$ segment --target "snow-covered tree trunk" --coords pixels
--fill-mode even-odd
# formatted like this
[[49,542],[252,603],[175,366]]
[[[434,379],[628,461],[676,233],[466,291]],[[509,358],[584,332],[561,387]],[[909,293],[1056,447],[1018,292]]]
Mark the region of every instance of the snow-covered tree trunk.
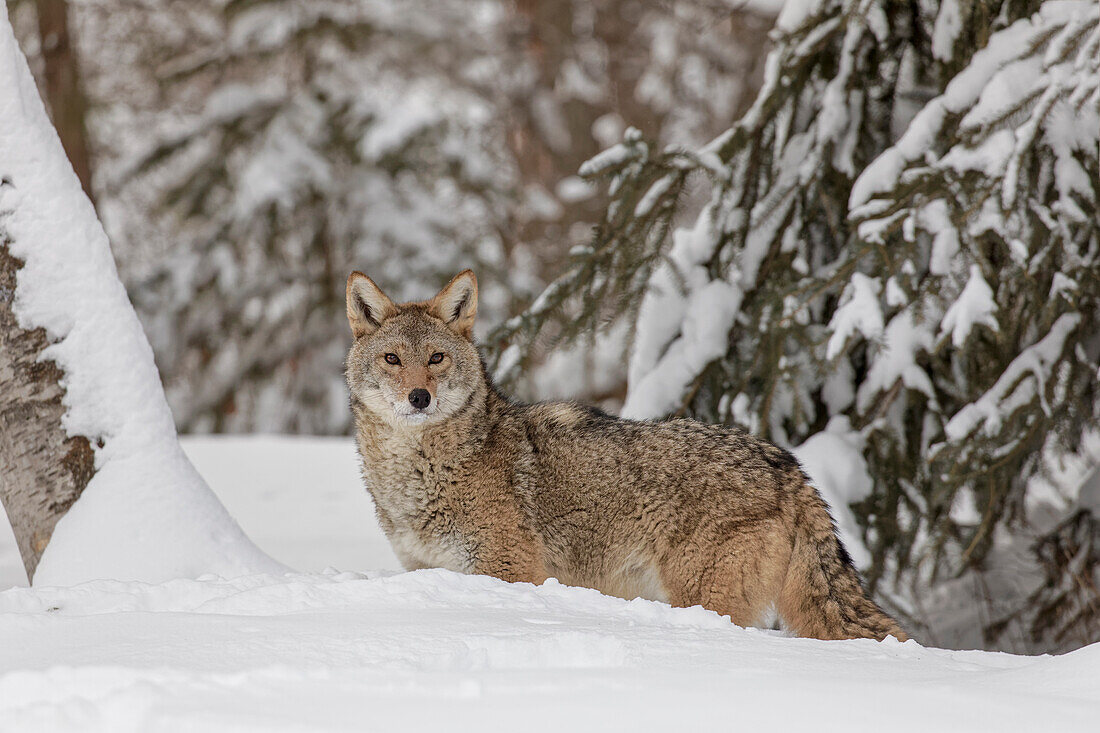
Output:
[[9,253],[7,242],[0,240],[0,437],[0,500],[12,526],[28,578],[31,579],[57,522],[80,495],[94,472],[93,454],[89,441],[83,436],[69,436],[62,425],[64,390],[60,383],[63,373],[52,361],[39,359],[50,343],[42,328],[28,330],[20,327],[13,311],[13,298],[17,283],[17,273],[22,263]]
[[38,583],[67,584],[95,578],[158,580],[213,572],[225,575],[279,571],[283,568],[252,545],[196,472],[180,448],[149,347],[116,273],[107,238],[48,118],[25,61],[16,44],[5,10],[0,18],[0,460],[0,496],[12,523],[27,571]]

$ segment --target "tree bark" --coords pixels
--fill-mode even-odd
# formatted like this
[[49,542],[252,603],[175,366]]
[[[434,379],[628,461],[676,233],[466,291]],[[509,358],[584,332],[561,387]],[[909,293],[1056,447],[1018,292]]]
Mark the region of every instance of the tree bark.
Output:
[[35,0],[44,69],[44,96],[54,124],[68,158],[74,169],[87,196],[94,202],[91,184],[91,166],[86,124],[87,101],[82,89],[78,62],[69,29],[67,0]]
[[68,436],[62,425],[64,388],[60,385],[63,373],[54,362],[38,358],[50,342],[43,329],[25,330],[19,327],[12,309],[17,273],[23,263],[10,254],[4,234],[0,231],[0,436],[0,498],[12,527],[28,578],[32,578],[57,522],[77,499],[95,472],[93,451],[87,438]]

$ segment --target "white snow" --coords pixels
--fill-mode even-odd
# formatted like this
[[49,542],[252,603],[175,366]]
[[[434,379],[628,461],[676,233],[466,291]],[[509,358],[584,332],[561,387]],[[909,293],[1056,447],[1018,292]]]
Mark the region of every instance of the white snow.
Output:
[[[402,568],[376,521],[373,504],[360,477],[360,464],[352,438],[257,435],[244,436],[217,435],[211,436],[182,436],[180,445],[224,506],[237,519],[248,536],[279,561],[298,571],[322,571],[332,567],[395,571]],[[15,541],[6,522],[0,520],[0,590],[27,583]]]
[[361,153],[369,159],[376,160],[401,149],[416,135],[440,122],[443,114],[429,90],[414,88],[389,101],[394,113],[381,118],[378,123],[370,127],[359,144]]
[[978,507],[974,491],[968,487],[963,487],[956,492],[951,504],[950,511],[951,520],[958,524],[963,525],[975,526],[979,525],[982,519],[982,514]]
[[284,210],[290,210],[305,186],[300,182],[305,181],[316,190],[325,190],[332,177],[331,165],[302,139],[316,134],[321,121],[314,115],[298,115],[299,127],[292,126],[285,118],[279,118],[270,125],[260,139],[260,145],[254,156],[245,161],[240,172],[239,192],[232,204],[240,217],[244,217],[274,203]]
[[934,26],[932,45],[932,51],[934,56],[942,61],[952,61],[954,53],[954,45],[962,26],[961,11],[958,0],[944,0],[941,4]]
[[857,406],[861,412],[866,412],[879,393],[889,390],[900,380],[907,387],[921,392],[934,400],[934,390],[928,375],[917,363],[917,354],[931,350],[933,340],[927,324],[918,322],[912,308],[906,308],[891,318],[884,331],[881,348],[874,354],[868,373],[857,393]]
[[809,17],[820,12],[822,3],[818,0],[786,0],[779,11],[775,25],[778,30],[789,33],[799,29]]
[[[778,632],[738,628],[714,613],[639,600],[629,602],[551,582],[539,587],[431,570],[399,574],[357,475],[354,446],[348,438],[304,439],[265,436],[249,438],[188,438],[184,446],[227,505],[270,554],[302,569],[335,565],[345,571],[179,579],[153,584],[102,579],[69,587],[14,588],[0,593],[0,731],[125,731],[574,730],[660,731],[702,729],[855,731],[1022,730],[1092,731],[1100,698],[1100,644],[1058,658],[930,649],[914,643],[788,639]],[[840,422],[796,450],[845,527],[844,503],[862,498],[863,480],[849,459],[859,439]],[[15,548],[0,541],[0,560]]]
[[691,227],[673,231],[673,244],[666,259],[654,272],[640,307],[638,322],[646,325],[635,336],[628,373],[628,393],[620,415],[639,419],[663,417],[676,408],[685,390],[706,365],[724,353],[728,342],[728,334],[741,303],[743,290],[724,279],[711,279],[705,264],[713,254],[718,238],[714,228],[712,206],[706,206]]
[[[934,139],[946,116],[966,109],[976,101],[988,83],[1001,68],[1017,58],[1027,46],[1028,39],[1035,33],[1035,27],[1029,19],[1022,19],[997,34],[998,42],[977,52],[967,67],[949,82],[945,92],[928,103],[912,121],[901,138],[895,145],[882,153],[866,168],[853,185],[849,201],[849,210],[855,212],[880,192],[889,191],[895,184],[908,162],[921,159],[933,146]],[[1084,3],[1049,3],[1040,7],[1040,14],[1051,14],[1065,12],[1065,7],[1084,6]]]
[[933,233],[933,239],[929,265],[930,273],[936,275],[949,274],[958,261],[957,254],[961,251],[958,231],[950,219],[947,204],[941,199],[935,199],[920,209],[914,223],[918,223],[928,231]]
[[[627,324],[620,321],[594,337],[592,341],[583,340],[568,347],[559,347],[547,355],[544,362],[533,367],[529,381],[531,385],[524,394],[534,400],[562,400],[585,399],[585,395],[597,398],[604,397],[606,407],[617,409],[620,405],[607,402],[605,396],[617,394],[625,378],[623,360],[628,334]],[[508,353],[506,349],[501,358],[502,367]]]
[[650,214],[654,206],[661,197],[665,195],[676,179],[674,175],[666,175],[653,183],[636,205],[634,213],[634,217],[644,217]]
[[689,295],[679,337],[666,350],[654,369],[636,382],[631,382],[621,415],[632,418],[650,418],[666,415],[676,408],[682,395],[690,383],[709,363],[723,354],[727,347],[725,341],[741,303],[742,291],[724,280],[713,280]]
[[431,570],[392,576],[355,573],[174,582],[157,585],[103,581],[52,591],[13,590],[1,595],[0,725],[10,730],[362,730],[537,731],[582,730],[660,731],[704,729],[853,731],[888,728],[893,731],[1093,730],[1100,693],[1100,645],[1057,658],[924,649],[915,643],[829,642],[783,638],[774,632],[743,630],[702,609],[674,609],[648,601],[628,602],[550,583],[537,587]]
[[887,281],[885,291],[885,299],[888,306],[895,307],[900,307],[908,304],[909,298],[900,284],[899,284],[896,276],[890,276]]
[[95,454],[96,473],[77,502],[58,524],[36,573],[41,583],[71,583],[103,577],[154,580],[212,572],[230,575],[280,570],[280,566],[255,548],[212,494],[180,449],[150,348],[118,278],[106,236],[61,147],[12,32],[5,8],[0,16],[0,180],[0,219],[11,240],[10,251],[23,261],[13,307],[22,327],[43,327],[55,343],[43,353],[65,371],[64,428],[71,434],[104,441]]
[[998,332],[999,326],[995,314],[997,308],[992,289],[985,280],[979,266],[971,264],[969,280],[957,299],[950,306],[942,319],[940,338],[950,333],[952,342],[955,347],[962,347],[970,333],[975,326],[981,325]]
[[831,360],[841,353],[850,338],[857,333],[869,340],[875,340],[882,335],[884,328],[883,316],[879,303],[878,296],[882,289],[881,282],[876,278],[871,278],[861,273],[854,273],[842,296],[841,301],[829,324],[829,328],[832,332],[826,347],[826,359]]
[[864,544],[857,520],[849,505],[864,500],[872,494],[873,482],[862,453],[864,441],[859,432],[852,429],[849,419],[843,415],[837,415],[830,419],[826,429],[813,435],[792,451],[815,486],[829,505],[837,525],[840,537],[857,568],[867,569],[871,562],[871,553]]
[[586,177],[594,176],[616,167],[620,166],[631,158],[634,152],[627,144],[619,143],[604,150],[581,165],[579,169],[579,175]]
[[351,438],[262,435],[240,436],[219,435],[215,436],[185,436],[181,442],[186,453],[226,507],[253,541],[277,560],[298,571],[321,571],[331,567],[380,570],[401,570],[401,566],[377,524],[373,504],[361,481],[361,463]]
[[597,187],[591,182],[577,176],[569,176],[560,180],[555,188],[555,193],[564,203],[571,204],[591,199],[598,191]]
[[[103,440],[96,477],[55,533],[33,587],[0,590],[0,731],[355,730],[690,730],[1093,731],[1100,708],[1100,643],[1057,658],[929,649],[914,642],[820,642],[738,627],[712,612],[616,599],[549,581],[538,587],[434,570],[402,573],[374,518],[350,439],[189,438],[181,451],[145,339],[117,279],[105,236],[67,164],[5,21],[0,23],[0,172],[13,183],[0,188],[0,219],[26,263],[15,304],[23,324],[44,326],[57,342],[49,354],[69,372],[67,428]],[[649,416],[667,413],[699,372],[725,348],[745,289],[752,287],[759,266],[760,238],[726,278],[711,279],[705,266],[718,239],[706,216],[679,232],[669,262],[643,304],[648,328],[635,343],[627,415]],[[858,396],[862,408],[898,380],[931,396],[931,386],[913,356],[933,347],[935,327],[958,340],[993,316],[974,270],[960,306],[940,320],[921,321],[908,307],[883,324],[879,281],[853,279],[844,315],[831,324],[839,344],[856,332],[881,343],[871,351],[870,373]],[[869,559],[849,507],[872,490],[858,435],[843,417],[794,450],[833,509],[843,538],[859,565]],[[1077,320],[1064,315],[1045,338],[1023,353],[990,391],[946,426],[949,436],[964,436],[1004,411],[1004,403],[1033,397]],[[9,532],[0,534],[0,589],[11,584],[21,570]],[[790,0],[778,25],[789,31],[817,14],[818,0]],[[364,144],[380,153],[416,131],[410,126]],[[620,165],[636,153],[624,144],[589,167]],[[959,240],[936,239],[942,261],[953,260]],[[290,27],[256,25],[247,30],[275,38]],[[973,497],[961,497],[953,512],[974,515]],[[874,175],[861,180],[868,201],[879,189]],[[759,213],[770,218],[786,204],[783,197]],[[229,512],[272,558],[249,543]],[[1083,488],[1096,503],[1096,477]],[[853,396],[829,389],[837,405]],[[213,496],[192,460],[221,497]],[[740,394],[729,409],[744,411]]]

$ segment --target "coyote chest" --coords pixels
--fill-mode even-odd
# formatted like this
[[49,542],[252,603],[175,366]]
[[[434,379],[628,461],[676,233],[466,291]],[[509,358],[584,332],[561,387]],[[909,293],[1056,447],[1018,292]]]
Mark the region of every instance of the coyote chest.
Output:
[[367,487],[374,500],[380,522],[398,557],[407,569],[440,567],[460,572],[470,572],[468,554],[454,525],[447,489],[451,484],[451,470],[430,459],[414,444],[397,435],[368,442],[360,439],[359,444]]

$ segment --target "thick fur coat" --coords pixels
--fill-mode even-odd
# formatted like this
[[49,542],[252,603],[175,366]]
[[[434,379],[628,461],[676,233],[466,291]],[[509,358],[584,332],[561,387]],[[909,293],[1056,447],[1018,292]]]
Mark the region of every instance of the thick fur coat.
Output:
[[826,639],[907,636],[865,593],[822,499],[790,453],[737,429],[678,419],[659,422],[630,422],[575,403],[518,404],[501,395],[492,384],[470,336],[477,308],[477,282],[467,270],[430,301],[395,304],[361,272],[348,279],[347,311],[355,342],[347,358],[347,373],[365,482],[375,501],[379,522],[406,568],[437,567],[539,584],[549,577],[626,598],[642,597],[682,606],[703,605],[743,625],[759,624],[776,612],[786,628],[799,635]]

